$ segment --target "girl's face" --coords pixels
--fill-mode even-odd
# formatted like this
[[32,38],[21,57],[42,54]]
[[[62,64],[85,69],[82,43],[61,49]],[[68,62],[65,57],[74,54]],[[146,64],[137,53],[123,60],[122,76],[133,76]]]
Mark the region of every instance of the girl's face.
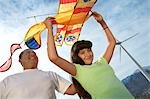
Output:
[[91,49],[92,48],[85,48],[81,50],[80,50],[78,54],[79,57],[83,60],[86,65],[88,65],[92,64],[93,58],[93,53]]

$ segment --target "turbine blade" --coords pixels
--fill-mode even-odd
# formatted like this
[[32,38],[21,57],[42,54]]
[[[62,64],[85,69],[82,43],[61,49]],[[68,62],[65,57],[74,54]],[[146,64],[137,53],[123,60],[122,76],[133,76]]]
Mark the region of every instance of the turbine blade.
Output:
[[122,43],[138,35],[140,33],[136,33],[136,34],[122,41]]
[[150,83],[150,75],[146,72],[144,70],[140,64],[132,57],[134,56],[130,56],[132,55],[121,45],[120,44],[121,47],[131,59],[138,67],[141,72],[146,78]]

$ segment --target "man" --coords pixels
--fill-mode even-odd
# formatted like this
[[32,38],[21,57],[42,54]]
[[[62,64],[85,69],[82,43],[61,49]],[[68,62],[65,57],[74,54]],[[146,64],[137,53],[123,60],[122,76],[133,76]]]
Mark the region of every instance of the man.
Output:
[[76,91],[73,85],[68,81],[64,79],[55,73],[50,71],[49,72],[45,72],[37,69],[38,62],[38,58],[36,54],[33,50],[29,49],[25,49],[19,56],[19,61],[23,67],[24,68],[24,72],[15,74],[4,79],[0,84],[0,99],[56,99],[55,90],[56,90],[61,93],[66,94],[72,95],[76,93]]

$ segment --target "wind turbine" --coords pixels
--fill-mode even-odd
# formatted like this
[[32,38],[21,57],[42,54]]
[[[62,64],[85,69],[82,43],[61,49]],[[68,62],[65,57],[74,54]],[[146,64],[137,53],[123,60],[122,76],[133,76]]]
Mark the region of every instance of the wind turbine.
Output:
[[[136,33],[136,34],[130,37],[129,37],[126,39],[122,41],[117,40],[117,41],[116,45],[121,45],[121,44],[125,42],[138,35],[140,33]],[[121,55],[122,49],[121,51],[122,47],[120,46],[119,49],[119,56],[120,60],[119,58],[120,62],[121,64]]]
[[121,50],[122,48],[131,59],[138,67],[138,68],[143,75],[144,75],[146,79],[150,82],[150,75],[146,72],[145,71],[142,67],[133,57],[125,48],[122,44],[122,43],[127,41],[132,38],[138,35],[138,33],[136,33],[136,34],[122,41],[116,40],[119,41],[115,44],[120,46],[120,54],[119,52],[120,56],[120,62],[121,60]]

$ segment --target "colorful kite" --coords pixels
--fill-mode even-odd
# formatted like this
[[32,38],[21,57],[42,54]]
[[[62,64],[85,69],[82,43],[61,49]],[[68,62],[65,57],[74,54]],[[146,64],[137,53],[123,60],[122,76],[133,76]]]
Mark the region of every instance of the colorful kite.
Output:
[[[71,45],[78,40],[81,30],[82,27],[84,22],[90,17],[90,13],[91,9],[95,3],[97,1],[95,0],[60,0],[59,8],[58,13],[55,17],[54,15],[55,20],[51,23],[56,24],[57,24],[57,32],[54,38],[55,40],[56,45],[62,46],[61,45],[63,44],[64,40],[67,45]],[[26,45],[31,49],[36,49],[40,48],[41,44],[41,38],[40,36],[41,34],[46,28],[45,24],[42,22],[37,24],[36,24],[31,27],[26,34],[24,40]],[[11,48],[10,49],[11,54],[8,60],[1,66],[0,67],[0,72],[2,72],[6,71],[11,67],[12,61],[12,56],[15,51],[16,50],[21,48],[20,45],[21,44],[12,44]]]
[[[71,45],[78,40],[81,30],[82,27],[84,22],[89,18],[91,9],[95,3],[97,1],[95,0],[60,0],[59,9],[58,8],[58,13],[55,17],[54,15],[55,20],[51,23],[56,24],[57,24],[57,32],[54,38],[55,40],[56,45],[62,46],[61,45],[63,44],[64,40],[67,45]],[[26,45],[31,49],[38,49],[41,45],[41,40],[40,36],[41,32],[45,30],[46,27],[44,23],[42,22],[31,27],[27,33],[24,39]]]

